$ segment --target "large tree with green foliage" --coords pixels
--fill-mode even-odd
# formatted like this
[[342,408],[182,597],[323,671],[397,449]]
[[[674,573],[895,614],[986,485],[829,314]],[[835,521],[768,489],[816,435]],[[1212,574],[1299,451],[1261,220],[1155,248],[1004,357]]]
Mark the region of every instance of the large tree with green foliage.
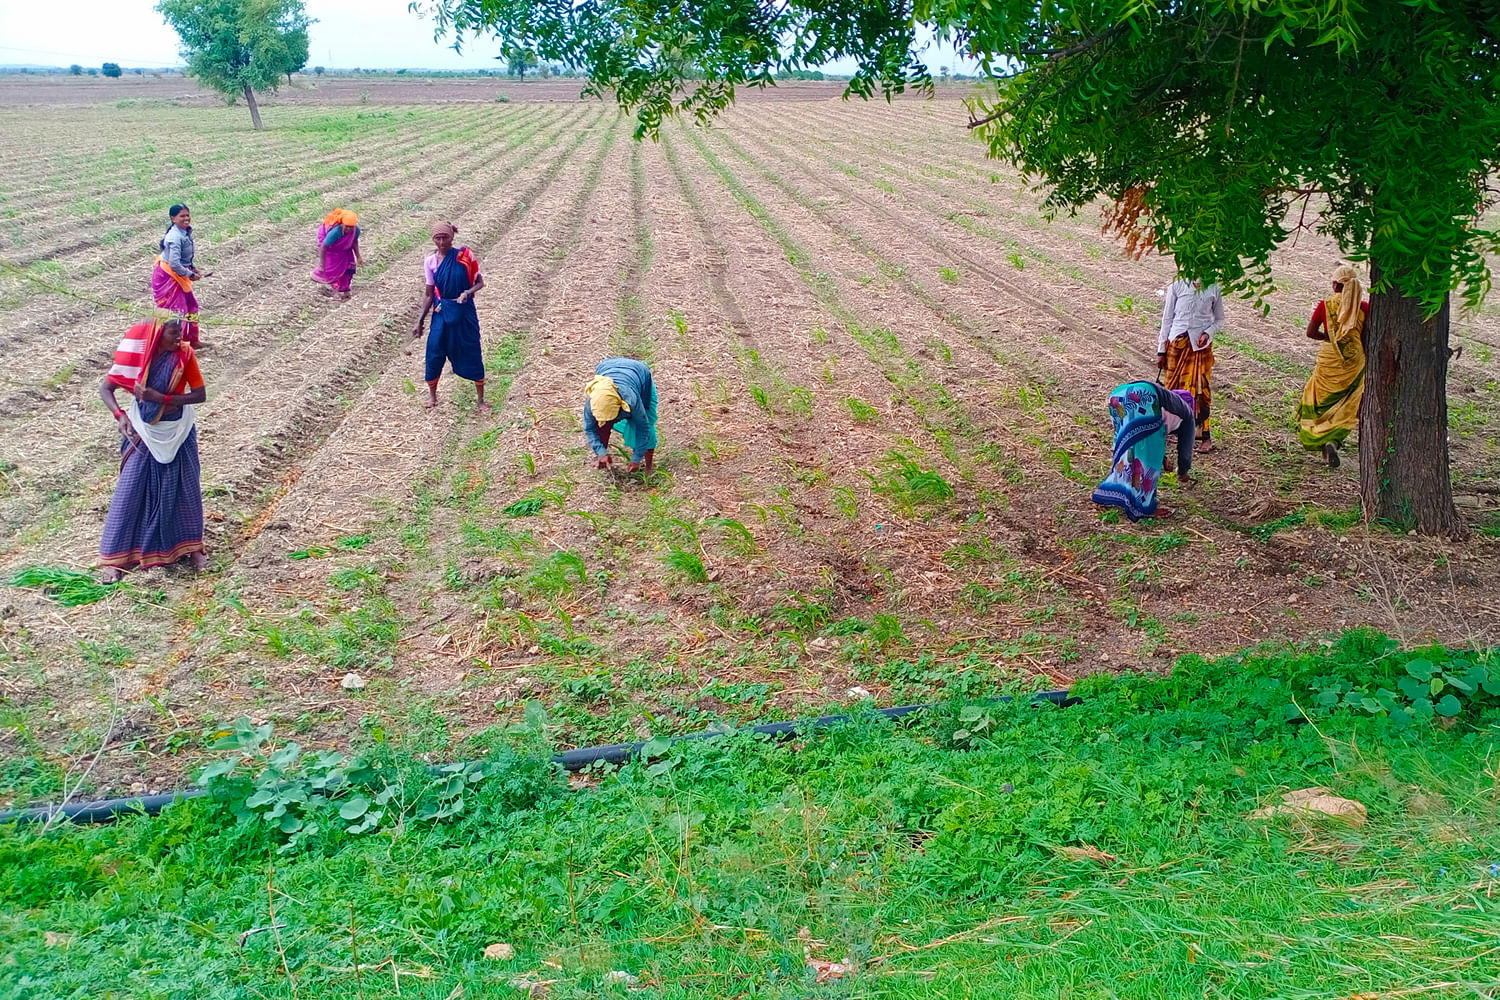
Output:
[[439,37],[486,34],[585,69],[596,92],[613,91],[650,135],[671,112],[708,117],[732,101],[737,87],[770,85],[776,77],[845,57],[858,64],[848,93],[863,97],[932,87],[917,50],[924,29],[956,42],[981,63],[995,91],[972,107],[971,124],[995,157],[1011,161],[1047,188],[1049,211],[1068,210],[1102,197],[1117,204],[1116,224],[1139,244],[1174,255],[1182,272],[1258,296],[1270,287],[1269,254],[1304,225],[1329,234],[1348,258],[1368,262],[1372,279],[1360,461],[1364,510],[1373,519],[1434,534],[1463,534],[1449,482],[1446,388],[1450,294],[1476,307],[1490,286],[1484,254],[1500,242],[1482,220],[1494,192],[1487,179],[1500,167],[1500,6],[1490,0],[930,0],[466,0],[426,0],[411,7],[434,18]]
[[262,125],[254,90],[276,90],[280,77],[302,69],[308,58],[308,28],[312,22],[306,15],[302,0],[161,0],[156,9],[181,38],[188,73],[223,95],[231,103],[243,95],[250,110],[254,128],[261,129]]

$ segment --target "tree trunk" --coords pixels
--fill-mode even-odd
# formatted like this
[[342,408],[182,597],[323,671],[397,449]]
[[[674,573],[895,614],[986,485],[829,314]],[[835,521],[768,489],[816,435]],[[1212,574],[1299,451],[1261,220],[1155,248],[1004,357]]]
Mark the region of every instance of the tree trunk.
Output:
[[243,89],[243,93],[249,108],[254,126],[255,130],[261,130],[263,126],[257,103],[252,88],[247,85]]
[[[1448,366],[1449,304],[1446,300],[1438,314],[1424,321],[1421,303],[1394,289],[1373,295],[1365,331],[1366,367],[1359,422],[1361,494],[1366,517],[1404,531],[1414,529],[1423,534],[1462,537],[1468,532],[1453,503],[1450,475],[1446,383]],[[1371,284],[1378,284],[1382,274],[1378,261],[1371,261]]]

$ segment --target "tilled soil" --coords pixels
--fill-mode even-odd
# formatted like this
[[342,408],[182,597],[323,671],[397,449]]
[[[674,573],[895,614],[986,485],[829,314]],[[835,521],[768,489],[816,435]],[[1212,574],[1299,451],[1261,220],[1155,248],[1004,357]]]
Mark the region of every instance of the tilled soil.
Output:
[[[149,307],[146,283],[166,203],[188,201],[199,237],[209,399],[199,412],[212,569],[142,572],[99,603],[68,609],[29,589],[0,591],[0,802],[55,798],[79,780],[86,796],[180,787],[225,722],[243,713],[308,746],[350,747],[378,731],[455,754],[483,746],[537,702],[561,744],[609,741],[872,699],[885,703],[1066,682],[1091,670],[1166,668],[1177,655],[1308,640],[1367,625],[1409,642],[1495,642],[1496,316],[1491,308],[1457,320],[1451,441],[1458,494],[1475,533],[1465,544],[1397,536],[1358,524],[1355,460],[1331,473],[1299,450],[1290,413],[1315,353],[1300,331],[1337,253],[1312,234],[1280,253],[1267,313],[1233,301],[1215,372],[1219,450],[1199,460],[1195,487],[1164,490],[1178,516],[1138,526],[1102,520],[1087,496],[1109,462],[1108,388],[1150,374],[1166,261],[1125,259],[1099,232],[1097,211],[1047,223],[1036,193],[966,137],[957,99],[860,106],[811,85],[757,98],[706,130],[673,123],[655,144],[631,141],[631,121],[599,102],[551,103],[560,81],[524,85],[525,98],[462,107],[428,106],[429,82],[372,80],[375,104],[329,111],[348,81],[322,79],[316,91],[288,90],[258,135],[232,109],[128,103],[45,112],[12,105],[97,101],[89,81],[25,81],[0,90],[3,134],[45,137],[51,158],[11,138],[0,159],[17,192],[0,224],[0,341],[14,361],[0,381],[0,574],[35,565],[90,566],[115,479],[117,440],[94,392],[121,330]],[[478,297],[494,414],[477,412],[471,384],[445,376],[437,410],[422,408],[422,344],[411,340],[430,221],[448,217],[482,261],[488,288]],[[589,468],[580,430],[581,388],[598,359],[622,353],[650,363],[660,395],[659,470],[650,478]],[[360,211],[366,262],[348,304],[322,298],[308,280],[316,219],[336,203]],[[448,81],[448,104],[498,81]]]

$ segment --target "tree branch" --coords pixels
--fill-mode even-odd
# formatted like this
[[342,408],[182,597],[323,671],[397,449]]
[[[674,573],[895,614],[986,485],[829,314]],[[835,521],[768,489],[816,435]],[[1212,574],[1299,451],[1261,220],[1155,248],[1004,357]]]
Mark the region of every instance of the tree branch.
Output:
[[1065,58],[1085,52],[1111,39],[1125,30],[1128,25],[1121,21],[1105,30],[1066,47],[1055,49],[1022,49],[1018,55],[1032,58],[1055,59]]

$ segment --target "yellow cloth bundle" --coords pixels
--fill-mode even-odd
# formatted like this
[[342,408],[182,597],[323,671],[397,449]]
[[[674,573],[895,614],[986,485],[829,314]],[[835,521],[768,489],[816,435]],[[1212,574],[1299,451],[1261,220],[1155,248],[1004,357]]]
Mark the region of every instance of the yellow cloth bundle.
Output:
[[621,411],[630,412],[630,407],[622,399],[613,380],[609,377],[596,375],[584,386],[584,392],[588,399],[594,419],[602,424],[614,421]]

